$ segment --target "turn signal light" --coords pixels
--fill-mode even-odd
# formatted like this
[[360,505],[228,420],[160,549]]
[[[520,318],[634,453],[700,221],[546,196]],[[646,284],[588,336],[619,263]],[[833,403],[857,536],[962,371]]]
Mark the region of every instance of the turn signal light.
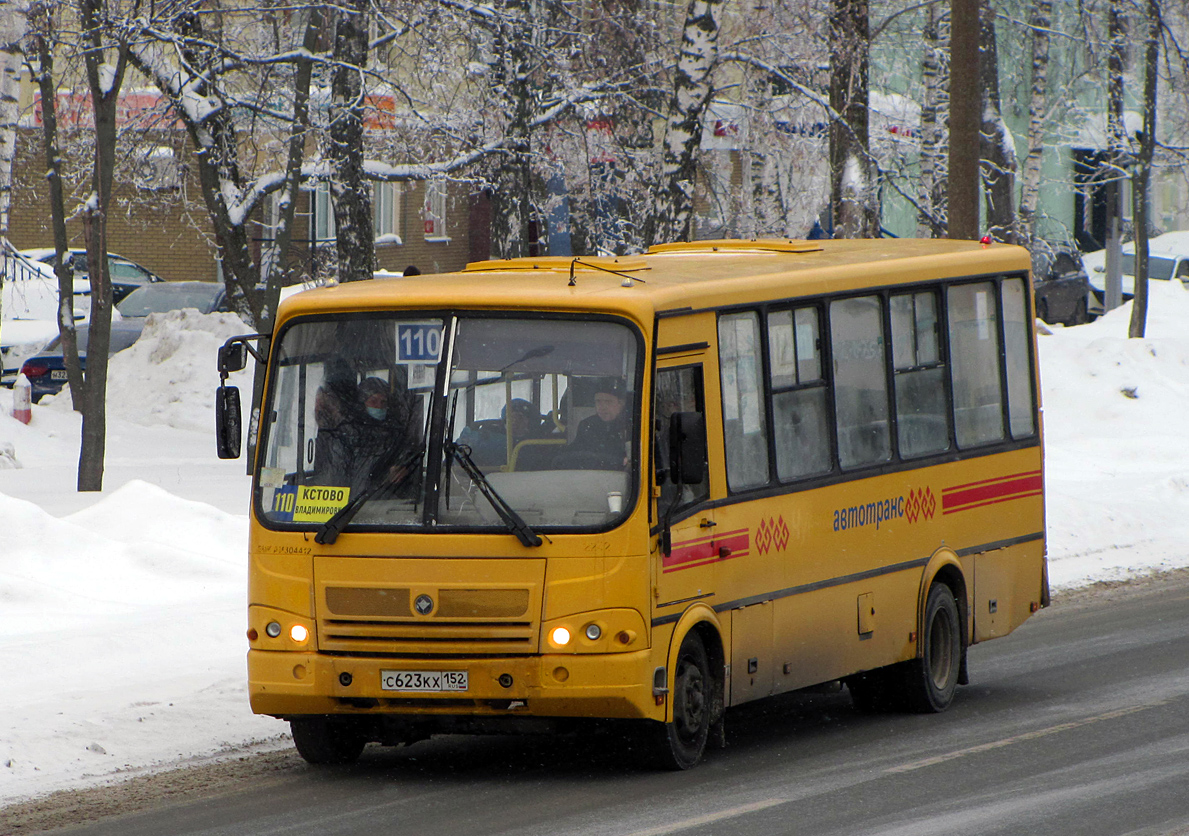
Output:
[[309,631],[304,625],[298,624],[294,624],[290,631],[290,636],[293,641],[300,644],[306,642],[309,637]]
[[551,633],[550,638],[553,644],[559,647],[563,647],[567,645],[571,638],[570,631],[565,627],[557,627]]

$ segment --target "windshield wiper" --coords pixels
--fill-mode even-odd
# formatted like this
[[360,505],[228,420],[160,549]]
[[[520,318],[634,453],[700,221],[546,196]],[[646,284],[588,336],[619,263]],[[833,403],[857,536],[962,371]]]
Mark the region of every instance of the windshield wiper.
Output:
[[424,443],[413,449],[402,459],[394,464],[389,476],[372,487],[361,492],[333,515],[319,528],[314,538],[318,544],[333,544],[341,532],[351,521],[363,504],[380,492],[390,489],[394,491],[400,489],[410,478],[417,469],[414,465],[424,452]]
[[444,445],[446,454],[455,460],[466,474],[476,483],[480,491],[488,501],[502,521],[525,547],[539,547],[543,541],[518,514],[498,493],[489,482],[486,476],[473,461],[468,446],[449,441]]

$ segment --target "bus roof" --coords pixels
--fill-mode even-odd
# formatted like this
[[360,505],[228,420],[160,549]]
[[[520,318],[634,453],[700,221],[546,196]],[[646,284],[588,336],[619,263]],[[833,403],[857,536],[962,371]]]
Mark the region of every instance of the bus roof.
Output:
[[1031,260],[1025,248],[960,240],[883,238],[815,241],[773,240],[714,240],[661,245],[642,255],[615,257],[546,257],[476,262],[459,272],[388,278],[337,285],[297,294],[282,302],[277,322],[299,315],[324,312],[443,308],[590,311],[624,314],[646,324],[658,313],[687,309],[698,310],[947,278],[1028,272]]

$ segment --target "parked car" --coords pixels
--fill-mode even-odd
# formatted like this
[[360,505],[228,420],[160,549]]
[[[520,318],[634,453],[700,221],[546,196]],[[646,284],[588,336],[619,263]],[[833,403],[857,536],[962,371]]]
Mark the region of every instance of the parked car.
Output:
[[[2,284],[2,320],[0,324],[0,355],[3,385],[11,386],[24,359],[42,349],[58,332],[58,280],[49,265],[29,260],[4,242],[0,249],[0,280]],[[85,322],[89,315],[89,281],[76,277],[74,281],[74,318],[77,323]]]
[[203,314],[230,310],[227,305],[224,284],[217,282],[183,281],[148,284],[135,290],[115,305],[122,317],[143,318],[152,313],[161,313],[193,307]]
[[[24,361],[20,370],[30,381],[32,401],[36,402],[48,395],[57,394],[66,385],[67,377],[60,336],[54,338],[42,351]],[[112,326],[108,355],[112,355],[129,347],[137,341],[143,329],[143,320],[114,320]],[[76,330],[79,352],[80,365],[85,371],[87,347],[89,340],[89,327],[83,326]]]
[[[108,253],[108,266],[113,288],[113,301],[117,303],[138,288],[151,283],[161,283],[163,279],[146,268],[117,254]],[[87,278],[89,273],[85,249],[72,249],[67,252],[71,268],[76,277]],[[53,248],[35,248],[21,251],[25,256],[32,260],[53,266],[56,252]]]
[[1090,309],[1091,294],[1089,280],[1080,255],[1071,245],[1052,245],[1041,241],[1033,250],[1033,283],[1037,317],[1049,324],[1079,325],[1096,318]]
[[[189,281],[156,283],[136,289],[115,306],[121,318],[113,319],[109,355],[131,346],[142,334],[148,314],[191,308],[207,313],[226,310],[223,284],[212,282]],[[31,393],[35,401],[49,394],[56,394],[66,383],[65,364],[59,340],[57,336],[46,348],[24,362],[20,369],[32,383]],[[89,331],[84,327],[78,329],[80,361],[85,369],[85,353]]]
[[[1189,285],[1189,231],[1173,231],[1149,238],[1149,263],[1148,276],[1150,280],[1167,281],[1177,279]],[[1100,304],[1105,296],[1105,249],[1085,254],[1084,259],[1094,297]],[[1122,296],[1124,300],[1130,299],[1134,292],[1135,250],[1134,241],[1122,244]]]

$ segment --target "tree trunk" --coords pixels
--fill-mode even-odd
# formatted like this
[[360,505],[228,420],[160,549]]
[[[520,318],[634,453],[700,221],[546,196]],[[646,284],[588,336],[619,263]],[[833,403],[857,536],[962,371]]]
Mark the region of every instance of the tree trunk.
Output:
[[1161,13],[1158,0],[1148,0],[1146,12],[1147,27],[1144,58],[1143,131],[1137,152],[1133,186],[1133,215],[1135,226],[1135,289],[1128,337],[1141,338],[1145,335],[1148,300],[1148,270],[1149,262],[1148,229],[1150,178],[1156,140],[1156,115],[1160,43],[1162,31]]
[[[115,165],[118,99],[126,64],[125,47],[107,43],[102,27],[106,11],[103,0],[79,0],[79,12],[83,27],[82,38],[85,47],[85,67],[94,121],[94,154],[92,172],[92,197],[88,200],[83,216],[91,294],[91,303],[81,445],[77,486],[79,491],[98,491],[102,489],[106,433],[106,390],[112,309],[112,292],[107,255],[106,219],[110,202]],[[104,62],[105,51],[115,53],[115,63]]]
[[[1106,242],[1105,309],[1110,310],[1122,304],[1121,289],[1122,195],[1121,183],[1128,142],[1124,121],[1124,73],[1126,42],[1126,32],[1123,19],[1122,0],[1110,0],[1108,27],[1110,38],[1110,48],[1108,60],[1108,119],[1109,149],[1105,163],[1100,169],[1099,176],[1106,193]],[[1141,281],[1137,274],[1136,283]]]
[[38,63],[33,76],[38,86],[42,109],[42,135],[46,164],[46,174],[49,196],[50,219],[56,254],[54,269],[57,278],[59,306],[58,325],[63,358],[73,409],[82,413],[85,384],[78,355],[77,336],[74,318],[73,271],[68,259],[69,243],[66,226],[65,196],[62,175],[62,155],[59,138],[56,102],[57,86],[54,61],[56,30],[53,7],[50,3],[41,3],[32,10],[30,19],[34,27],[33,45]]
[[1017,244],[1016,216],[1014,205],[1017,162],[1010,132],[1002,117],[999,89],[998,55],[994,8],[990,0],[982,0],[980,28],[980,75],[983,94],[982,125],[980,137],[981,153],[981,173],[989,232],[997,240]]
[[533,215],[533,183],[531,165],[531,91],[529,86],[532,10],[528,0],[504,0],[499,6],[500,16],[497,35],[498,59],[495,75],[497,101],[506,111],[507,155],[496,162],[494,181],[492,242],[495,256],[501,258],[523,257],[530,254],[530,225]]
[[1042,172],[1045,132],[1045,114],[1047,99],[1047,77],[1050,39],[1049,30],[1052,24],[1052,0],[1034,0],[1030,20],[1032,51],[1029,109],[1028,150],[1023,166],[1018,228],[1022,243],[1031,249],[1037,237],[1037,213]]
[[718,42],[723,0],[691,0],[685,18],[681,51],[676,70],[673,95],[669,104],[668,122],[662,148],[661,174],[653,198],[653,210],[646,224],[645,242],[687,241],[691,238],[697,151],[700,147],[703,121],[713,93],[711,77],[718,60]]
[[12,178],[20,106],[21,42],[27,26],[25,13],[16,2],[10,1],[10,6],[0,17],[0,238],[8,235],[11,202]]
[[924,57],[922,68],[924,91],[921,113],[921,181],[918,199],[920,208],[917,231],[918,237],[945,237],[945,223],[946,160],[943,149],[945,141],[945,124],[949,108],[948,91],[949,72],[946,52],[943,45],[948,39],[948,19],[940,13],[935,5],[930,4],[925,8],[926,20],[923,32],[924,44]]
[[364,173],[364,91],[363,80],[368,54],[367,0],[349,0],[336,7],[336,24],[329,136],[329,153],[332,171],[330,186],[336,227],[336,244],[339,281],[346,282],[373,278],[375,266],[370,182]]
[[878,236],[879,214],[876,204],[876,187],[869,149],[869,0],[834,0],[829,21],[830,33],[830,104],[833,111],[842,117],[841,121],[831,120],[829,127],[831,191],[831,215],[835,238],[866,238]]
[[948,238],[975,240],[980,237],[978,194],[980,106],[982,99],[979,87],[979,0],[951,0],[950,82],[950,126],[948,185]]

